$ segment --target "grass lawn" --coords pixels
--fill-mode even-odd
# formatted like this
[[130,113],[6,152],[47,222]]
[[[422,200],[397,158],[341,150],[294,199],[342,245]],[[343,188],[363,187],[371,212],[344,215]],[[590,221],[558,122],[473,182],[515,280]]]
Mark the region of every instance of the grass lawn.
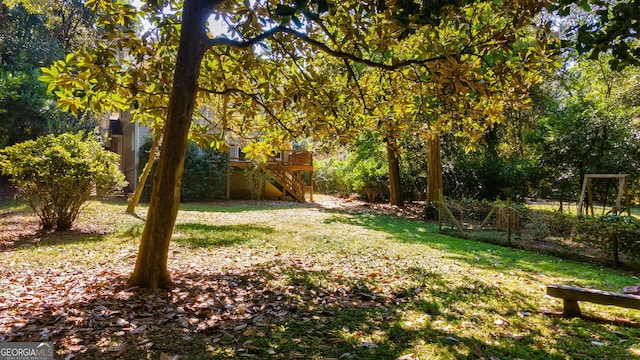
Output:
[[230,358],[373,359],[626,359],[640,357],[640,311],[581,303],[586,319],[561,318],[561,300],[545,297],[545,286],[551,282],[616,291],[640,281],[634,274],[438,234],[435,225],[367,212],[349,212],[308,205],[276,203],[234,206],[230,203],[182,205],[169,254],[169,267],[176,285],[171,291],[155,293],[129,288],[124,284],[133,267],[146,208],[139,208],[138,217],[124,215],[125,204],[93,200],[81,215],[73,231],[41,237],[32,230],[35,220],[23,205],[0,204],[0,242],[0,337],[0,341],[53,341],[59,359],[225,359]]

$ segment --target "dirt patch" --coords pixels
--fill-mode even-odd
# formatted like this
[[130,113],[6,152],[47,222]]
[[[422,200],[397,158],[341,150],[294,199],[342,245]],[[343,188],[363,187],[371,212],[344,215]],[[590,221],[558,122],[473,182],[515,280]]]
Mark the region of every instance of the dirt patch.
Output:
[[394,206],[387,203],[369,203],[356,199],[346,198],[342,198],[326,195],[320,195],[318,196],[314,196],[314,203],[318,206],[326,209],[375,213],[380,214],[397,216],[414,220],[422,220],[423,218],[425,204],[421,201],[417,202],[406,203],[403,207]]

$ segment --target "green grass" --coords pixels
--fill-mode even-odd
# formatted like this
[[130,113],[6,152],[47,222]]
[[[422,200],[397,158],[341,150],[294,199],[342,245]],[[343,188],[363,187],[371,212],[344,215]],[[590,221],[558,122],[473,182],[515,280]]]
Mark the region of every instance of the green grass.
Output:
[[[126,288],[123,284],[132,269],[146,209],[141,207],[138,218],[124,215],[124,204],[111,202],[91,202],[78,222],[94,232],[42,239],[37,245],[11,248],[0,253],[0,337],[24,340],[15,333],[39,334],[45,329],[49,330],[61,358],[73,353],[79,358],[157,359],[162,352],[183,359],[277,358],[330,359],[392,359],[411,354],[420,359],[626,359],[640,356],[640,311],[581,303],[586,319],[566,319],[559,316],[562,301],[544,296],[548,283],[570,284],[614,291],[640,281],[631,273],[438,234],[435,225],[388,216],[325,210],[308,206],[243,205],[236,210],[229,203],[187,204],[181,207],[169,254],[169,265],[177,286],[168,293],[151,294]],[[118,318],[146,328],[137,333],[113,325]],[[45,303],[53,302],[64,311],[52,315]],[[39,289],[42,300],[20,298]],[[19,208],[7,208],[14,215]]]
[[24,202],[16,200],[0,200],[0,215],[19,212],[29,212],[30,209]]

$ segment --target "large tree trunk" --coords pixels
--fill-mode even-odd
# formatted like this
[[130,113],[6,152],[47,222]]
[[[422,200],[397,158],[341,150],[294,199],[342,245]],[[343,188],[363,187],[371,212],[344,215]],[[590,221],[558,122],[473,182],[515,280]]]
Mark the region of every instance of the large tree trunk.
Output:
[[170,97],[167,119],[164,128],[163,144],[159,159],[157,171],[152,190],[147,218],[140,245],[135,268],[128,282],[131,285],[153,289],[169,287],[172,283],[167,267],[169,245],[179,206],[180,188],[188,139],[188,135],[196,97],[201,60],[206,49],[206,40],[205,25],[211,8],[218,0],[184,0],[182,25],[176,63],[173,85]]
[[134,192],[127,201],[127,205],[126,214],[135,214],[135,209],[139,201],[147,180],[157,156],[157,152],[159,145],[160,140],[160,136],[154,132],[148,161],[147,162],[140,177],[136,188]]
[[402,188],[400,178],[400,157],[396,139],[391,137],[387,137],[386,145],[387,149],[387,155],[389,179],[390,199],[390,205],[403,206]]
[[427,140],[427,191],[426,202],[429,204],[439,201],[443,186],[442,179],[441,141],[438,135],[437,137],[431,138]]

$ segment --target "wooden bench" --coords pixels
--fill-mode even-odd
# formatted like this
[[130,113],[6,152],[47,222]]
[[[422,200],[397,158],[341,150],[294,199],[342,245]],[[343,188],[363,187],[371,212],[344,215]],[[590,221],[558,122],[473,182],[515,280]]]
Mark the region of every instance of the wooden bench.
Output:
[[585,301],[605,305],[613,305],[627,308],[640,309],[640,296],[636,295],[624,294],[591,289],[573,287],[560,285],[551,284],[547,286],[547,294],[550,296],[563,299],[563,308],[564,316],[569,317],[581,317],[581,311],[577,301]]

